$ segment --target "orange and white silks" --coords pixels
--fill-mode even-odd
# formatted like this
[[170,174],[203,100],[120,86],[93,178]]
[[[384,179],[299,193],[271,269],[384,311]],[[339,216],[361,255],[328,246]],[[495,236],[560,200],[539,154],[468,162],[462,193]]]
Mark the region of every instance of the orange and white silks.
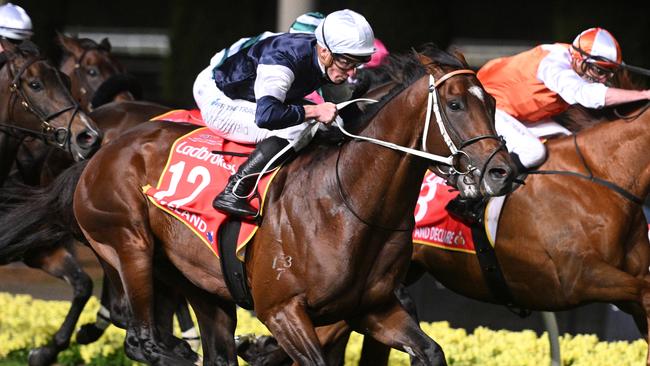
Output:
[[[546,119],[565,111],[569,106],[560,95],[548,88],[542,81],[537,78],[538,69],[541,61],[548,55],[549,51],[540,45],[532,49],[513,56],[498,58],[490,61],[479,70],[477,75],[487,92],[496,98],[497,108],[501,109],[523,123],[531,123]],[[568,48],[568,44],[561,44]]]

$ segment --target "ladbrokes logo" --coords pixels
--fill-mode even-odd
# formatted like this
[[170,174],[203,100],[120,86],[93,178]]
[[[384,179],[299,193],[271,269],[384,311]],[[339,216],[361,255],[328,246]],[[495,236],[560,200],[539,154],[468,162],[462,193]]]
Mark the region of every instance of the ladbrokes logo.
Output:
[[203,146],[199,147],[189,145],[188,146],[186,140],[177,145],[176,150],[177,153],[194,158],[198,160],[204,161],[209,163],[220,167],[229,171],[231,175],[235,175],[235,166],[233,163],[229,163],[224,160],[222,155],[218,154],[214,154],[207,148]]

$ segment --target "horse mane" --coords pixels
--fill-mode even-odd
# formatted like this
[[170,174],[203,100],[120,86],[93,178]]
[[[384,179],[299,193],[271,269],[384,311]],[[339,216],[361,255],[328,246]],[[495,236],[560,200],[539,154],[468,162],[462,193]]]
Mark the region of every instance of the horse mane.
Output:
[[373,71],[367,71],[388,77],[397,84],[384,96],[376,103],[370,105],[366,108],[364,113],[354,120],[350,122],[356,125],[364,125],[370,120],[391,100],[400,93],[422,77],[427,74],[427,71],[418,58],[416,52],[429,58],[435,64],[442,66],[447,66],[457,68],[466,68],[467,66],[464,62],[448,52],[442,50],[432,43],[426,43],[409,53],[397,54],[392,54],[387,58],[389,60]]
[[31,56],[40,57],[40,51],[37,45],[31,41],[29,40],[25,40],[18,44],[16,48],[16,52],[19,53],[24,56]]

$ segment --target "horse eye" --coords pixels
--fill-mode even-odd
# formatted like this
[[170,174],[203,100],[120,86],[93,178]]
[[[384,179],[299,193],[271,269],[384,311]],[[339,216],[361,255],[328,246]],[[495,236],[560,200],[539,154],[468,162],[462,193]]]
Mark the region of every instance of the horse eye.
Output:
[[451,101],[448,103],[448,107],[453,111],[457,111],[462,109],[462,106],[460,102],[456,101]]
[[99,75],[99,73],[97,69],[95,68],[88,68],[87,70],[87,74],[92,77],[95,77]]
[[40,81],[36,80],[33,80],[29,82],[28,85],[31,89],[38,91],[43,89],[43,87]]

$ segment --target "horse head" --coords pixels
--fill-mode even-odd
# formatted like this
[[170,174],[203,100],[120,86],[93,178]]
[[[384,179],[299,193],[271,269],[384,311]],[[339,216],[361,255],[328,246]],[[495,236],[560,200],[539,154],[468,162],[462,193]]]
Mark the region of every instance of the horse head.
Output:
[[0,104],[6,105],[0,113],[0,122],[8,134],[23,136],[25,134],[34,135],[53,145],[68,151],[76,161],[90,157],[99,148],[101,141],[101,133],[93,121],[81,111],[78,103],[73,99],[61,73],[40,56],[37,48],[33,43],[26,41],[17,46],[6,40],[0,40],[3,50],[0,71]]
[[422,139],[423,150],[427,151],[430,146],[436,146],[436,141],[442,137],[452,156],[451,163],[447,165],[435,164],[438,171],[457,187],[462,197],[494,196],[506,194],[511,191],[516,170],[506,150],[504,140],[496,134],[494,126],[495,106],[495,99],[485,91],[474,71],[470,70],[461,53],[452,54],[439,52],[417,53],[417,57],[430,76],[430,109],[427,113],[432,114],[431,119],[435,117],[436,123],[426,123]]
[[[118,100],[133,100],[138,99],[142,92],[140,86],[131,77],[127,75],[124,67],[111,52],[111,43],[105,38],[99,43],[87,38],[73,38],[58,33],[57,40],[64,52],[60,66],[60,70],[70,77],[72,93],[84,110],[89,112],[107,101]],[[98,103],[94,101],[101,87],[105,90],[102,94],[102,102]],[[110,92],[110,96],[103,95]]]

